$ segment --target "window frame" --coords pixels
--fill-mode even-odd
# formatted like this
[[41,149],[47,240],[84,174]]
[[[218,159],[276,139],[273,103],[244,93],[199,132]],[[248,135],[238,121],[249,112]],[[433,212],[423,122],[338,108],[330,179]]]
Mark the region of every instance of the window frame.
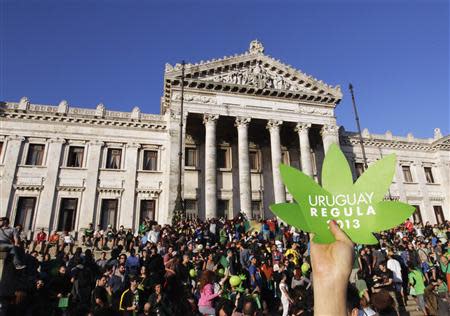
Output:
[[[402,170],[403,182],[406,183],[414,183],[414,180],[412,172],[411,167],[410,165],[401,165]],[[409,173],[410,181],[408,181],[407,177],[405,175],[405,170],[407,170]],[[405,169],[406,167],[407,169]]]
[[[144,171],[159,171],[160,169],[160,151],[156,148],[143,148],[142,151],[141,170]],[[155,169],[146,169],[145,166],[145,157],[147,152],[153,152],[156,154]]]
[[[262,159],[261,150],[257,149],[249,149],[249,163],[250,171],[253,172],[261,172],[262,168]],[[251,154],[254,153],[256,158],[256,168],[252,168],[252,163]]]
[[[423,168],[425,176],[426,183],[429,184],[436,184],[436,180],[433,174],[432,167],[430,166],[424,166]],[[431,181],[430,182],[428,178],[427,169],[429,172],[429,176],[431,177]]]
[[[67,154],[65,164],[64,164],[66,168],[81,169],[85,167],[86,151],[86,146],[85,146],[81,144],[71,144],[67,145]],[[70,157],[72,148],[82,148],[83,150],[81,162],[81,166],[69,166]]]
[[[12,222],[16,227],[17,216],[19,215],[19,211],[20,203],[21,199],[33,199],[34,201],[34,206],[29,219],[30,221],[27,226],[23,225],[23,230],[26,231],[33,230],[34,226],[35,218],[37,214],[37,210],[39,202],[39,200],[38,196],[34,195],[18,195],[15,200],[14,207],[14,218]],[[28,223],[23,223],[26,224]]]
[[[421,208],[419,204],[411,204],[415,209],[415,210],[412,215],[411,214],[413,220],[413,224],[419,224],[423,225],[423,220],[421,212]],[[416,221],[416,216],[418,216],[419,220],[419,222]]]
[[[185,169],[194,169],[198,168],[198,148],[195,146],[185,146],[184,155],[184,165]],[[190,151],[191,149],[194,153],[194,157],[193,162],[194,160],[194,165],[187,165],[188,157],[187,152]]]
[[3,164],[3,160],[4,152],[6,151],[7,143],[6,138],[5,140],[2,136],[0,139],[0,165]]
[[[216,162],[217,164],[216,169],[220,171],[229,171],[232,169],[232,165],[231,146],[218,146],[216,150]],[[218,159],[218,152],[221,150],[225,150],[225,158],[226,166],[224,167],[219,166]]]
[[76,202],[73,219],[72,220],[72,225],[71,223],[72,228],[69,232],[75,231],[76,229],[77,220],[77,216],[79,212],[80,204],[80,199],[79,197],[71,196],[62,196],[64,197],[60,197],[59,201],[58,210],[58,216],[56,224],[57,231],[61,231],[63,230],[59,230],[61,221],[61,212],[62,208],[64,205],[64,200],[75,200]]
[[[26,153],[24,156],[24,163],[22,163],[26,166],[30,166],[39,167],[45,166],[46,157],[47,145],[46,143],[42,142],[30,142],[27,144]],[[28,160],[30,153],[30,147],[34,147],[35,146],[43,146],[42,155],[42,159],[40,164],[30,164],[29,165]]]
[[[113,146],[107,146],[105,149],[106,154],[105,156],[104,169],[111,170],[123,170],[124,156],[124,151],[123,147]],[[108,163],[110,150],[119,150],[121,151],[120,160],[120,164],[119,168],[112,168],[108,167]]]

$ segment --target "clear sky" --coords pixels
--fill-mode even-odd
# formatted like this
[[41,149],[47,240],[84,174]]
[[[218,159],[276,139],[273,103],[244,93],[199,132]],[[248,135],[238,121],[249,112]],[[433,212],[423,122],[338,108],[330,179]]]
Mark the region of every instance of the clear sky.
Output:
[[145,112],[158,114],[163,82],[164,63],[174,64],[184,59],[188,62],[195,62],[243,52],[248,49],[249,42],[256,38],[262,41],[268,54],[329,84],[343,86],[344,97],[337,109],[338,123],[348,130],[356,130],[348,89],[349,81],[354,84],[362,126],[375,133],[383,133],[389,129],[396,135],[405,135],[409,132],[421,137],[432,137],[434,128],[439,126],[444,134],[449,134],[449,0],[443,0],[318,0],[312,1],[218,0],[198,1],[178,0],[116,1],[96,0],[58,1],[34,0],[0,0],[1,19],[0,30],[0,100],[17,101],[24,95],[33,103],[57,105],[64,98],[73,106],[92,107],[102,102],[110,109],[129,111],[137,105]]

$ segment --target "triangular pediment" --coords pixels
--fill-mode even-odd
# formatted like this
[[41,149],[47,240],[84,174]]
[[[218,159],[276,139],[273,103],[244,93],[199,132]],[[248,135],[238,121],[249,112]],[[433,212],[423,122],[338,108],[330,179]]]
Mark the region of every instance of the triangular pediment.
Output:
[[[197,81],[205,83],[219,83],[239,88],[240,86],[259,90],[283,91],[286,94],[290,94],[301,93],[313,96],[331,97],[337,104],[342,97],[342,93],[339,86],[331,86],[306,74],[301,71],[272,58],[264,53],[264,49],[261,43],[257,41],[252,41],[249,50],[243,54],[204,61],[194,64],[185,64],[185,79],[188,81]],[[172,65],[166,64],[165,76],[166,80],[180,79],[182,66],[181,64]]]

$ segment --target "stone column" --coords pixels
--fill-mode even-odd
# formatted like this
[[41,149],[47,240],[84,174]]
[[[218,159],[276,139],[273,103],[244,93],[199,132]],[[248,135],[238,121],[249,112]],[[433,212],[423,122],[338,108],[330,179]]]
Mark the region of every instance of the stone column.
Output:
[[137,174],[138,154],[138,150],[140,147],[140,145],[136,143],[126,143],[125,166],[125,170],[126,170],[124,187],[125,189],[123,193],[121,201],[121,205],[119,217],[119,225],[122,225],[127,228],[138,228],[132,226],[135,222],[136,210],[135,204],[136,198],[136,180]]
[[216,165],[216,149],[216,126],[219,115],[209,114],[204,114],[203,121],[205,128],[206,132],[205,141],[205,189],[205,215],[206,219],[210,218],[217,217],[217,185],[216,174],[217,170]]
[[248,125],[250,121],[250,118],[246,118],[238,117],[235,122],[238,132],[238,148],[239,170],[239,185],[240,207],[240,211],[244,213],[248,218],[252,217],[251,203],[252,197],[251,180],[250,163],[249,158],[248,135]]
[[266,127],[270,133],[271,147],[272,169],[275,203],[282,203],[286,201],[285,194],[285,189],[282,181],[279,167],[282,161],[280,133],[279,129],[283,121],[273,120],[269,120]]
[[306,123],[298,123],[296,126],[295,131],[298,133],[299,137],[300,156],[301,160],[301,168],[304,173],[309,176],[313,177],[313,171],[311,157],[309,138],[309,130],[312,124]]
[[4,166],[0,184],[1,189],[0,200],[0,216],[10,216],[11,212],[11,203],[14,190],[13,189],[13,185],[17,169],[17,165],[19,164],[19,160],[22,141],[24,141],[24,137],[15,135],[13,136],[9,136],[5,139],[7,140],[6,151],[4,155]]
[[48,139],[48,148],[46,160],[47,170],[43,184],[43,188],[39,202],[35,225],[32,229],[37,229],[44,228],[45,230],[49,230],[53,229],[52,224],[50,221],[55,218],[55,213],[54,206],[55,208],[56,189],[61,162],[62,152],[62,147],[66,140],[59,138]]
[[100,141],[95,140],[90,142],[87,147],[87,177],[85,183],[85,189],[81,203],[81,211],[79,219],[79,229],[85,229],[89,227],[89,223],[97,224],[94,221],[96,207],[97,197],[98,174],[99,174],[101,151],[104,143]]
[[339,142],[338,127],[335,125],[323,125],[321,132],[323,143],[323,144],[325,155],[328,150],[329,146],[334,143],[338,145],[339,147]]

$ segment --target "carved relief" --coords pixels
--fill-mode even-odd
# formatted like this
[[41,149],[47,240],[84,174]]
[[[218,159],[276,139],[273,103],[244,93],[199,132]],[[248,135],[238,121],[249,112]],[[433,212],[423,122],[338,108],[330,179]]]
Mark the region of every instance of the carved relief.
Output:
[[277,73],[271,72],[266,69],[262,66],[261,61],[257,61],[254,65],[247,68],[242,68],[235,71],[210,77],[202,78],[205,80],[217,82],[229,83],[233,84],[254,86],[260,89],[268,88],[273,89],[295,91],[310,91],[306,88],[300,87],[296,84],[292,83],[283,76]]
[[329,135],[334,136],[338,135],[338,130],[339,130],[337,125],[323,125],[322,129],[321,130],[321,135],[323,136],[327,136]]
[[[202,95],[188,94],[184,93],[184,99],[185,101],[202,103],[205,104],[216,104],[216,100],[214,97],[210,96]],[[172,100],[178,101],[181,100],[181,93],[176,92],[172,94]]]
[[279,130],[279,127],[282,125],[283,121],[279,120],[269,120],[266,126],[266,130],[267,129],[271,132],[277,130]]
[[237,127],[244,126],[248,126],[249,122],[250,124],[251,118],[247,117],[237,117],[235,121],[235,126]]
[[299,133],[303,133],[308,132],[311,126],[311,124],[309,123],[297,123],[295,129],[296,132]]
[[217,121],[219,117],[219,115],[215,114],[204,114],[203,119],[203,124],[207,125],[211,124],[215,124]]

